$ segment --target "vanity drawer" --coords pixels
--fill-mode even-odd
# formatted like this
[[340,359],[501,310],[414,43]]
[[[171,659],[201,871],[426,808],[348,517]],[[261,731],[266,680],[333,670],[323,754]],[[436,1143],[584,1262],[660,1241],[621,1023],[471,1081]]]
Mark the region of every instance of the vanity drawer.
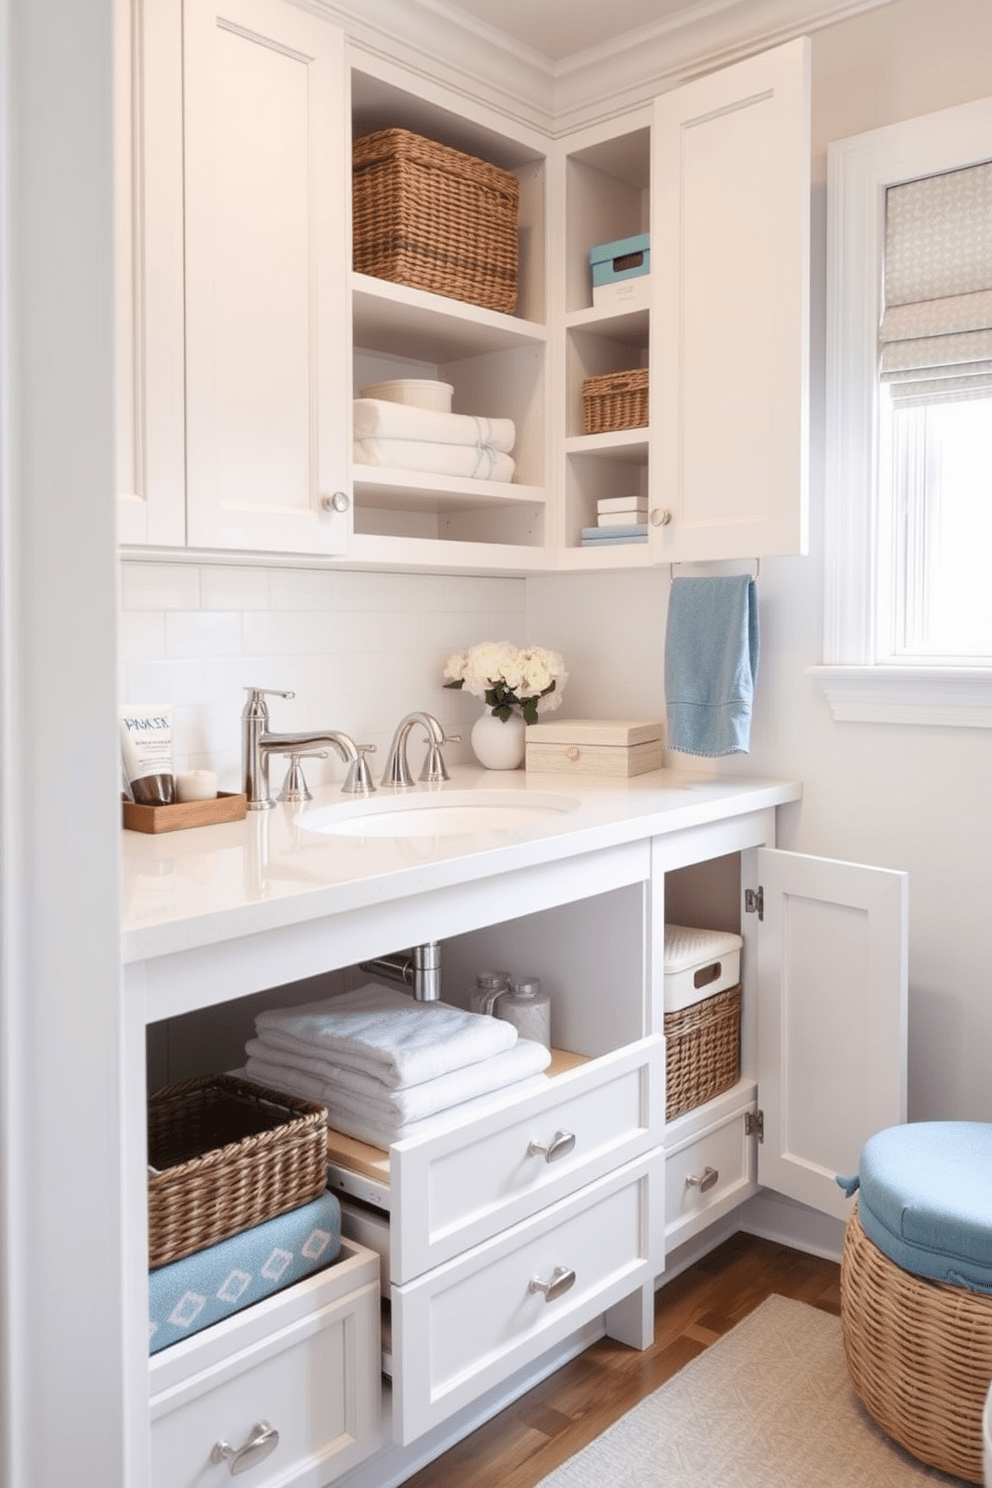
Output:
[[660,1143],[664,1117],[664,1041],[653,1036],[564,1072],[536,1091],[493,1112],[436,1135],[395,1144],[390,1152],[391,1198],[390,1275],[393,1283],[403,1284],[529,1216]]
[[[659,1234],[664,1154],[657,1148],[455,1260],[402,1287],[392,1287],[393,1393],[393,1438],[406,1444],[443,1421],[635,1290],[652,1286],[660,1263],[651,1253],[651,1234]],[[557,1276],[558,1284],[547,1297],[533,1283],[550,1284]]]
[[753,1101],[729,1114],[721,1114],[707,1125],[679,1141],[676,1134],[666,1133],[665,1222],[666,1250],[671,1250],[740,1203],[756,1190],[755,1138],[746,1133],[746,1117],[754,1108]]
[[270,1452],[262,1446],[246,1480],[256,1488],[321,1488],[380,1447],[379,1297],[378,1256],[346,1241],[337,1264],[154,1356],[150,1362],[152,1488],[222,1488],[233,1472],[249,1470],[226,1457],[210,1460],[216,1443],[227,1443],[236,1451],[269,1426],[279,1435]]

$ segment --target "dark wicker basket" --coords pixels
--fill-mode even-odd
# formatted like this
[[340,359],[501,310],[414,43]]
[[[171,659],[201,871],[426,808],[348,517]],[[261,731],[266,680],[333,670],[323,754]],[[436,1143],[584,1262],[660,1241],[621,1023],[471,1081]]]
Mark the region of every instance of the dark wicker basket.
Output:
[[402,129],[386,129],[360,139],[353,145],[353,267],[359,272],[507,313],[515,310],[518,291],[518,232],[519,182],[510,172]]
[[326,1186],[326,1110],[321,1105],[228,1076],[216,1075],[183,1082],[154,1092],[148,1099],[148,1143],[149,1265],[151,1270],[195,1252],[315,1199]]
[[649,421],[648,400],[648,369],[643,368],[584,379],[582,386],[582,403],[585,434],[593,434],[647,426]]
[[671,1120],[683,1113],[700,1105],[733,1086],[740,1077],[740,1036],[742,989],[740,984],[664,1017],[664,1029],[666,1041],[666,1120]]

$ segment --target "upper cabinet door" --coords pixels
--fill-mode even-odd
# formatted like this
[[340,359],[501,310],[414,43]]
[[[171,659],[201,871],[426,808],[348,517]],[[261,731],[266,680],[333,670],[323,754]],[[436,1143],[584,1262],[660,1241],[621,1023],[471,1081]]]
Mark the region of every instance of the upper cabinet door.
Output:
[[309,553],[341,553],[348,542],[349,516],[332,508],[333,493],[346,493],[349,416],[347,300],[347,181],[343,36],[333,26],[283,0],[186,0],[184,11],[184,93],[186,280],[187,500],[188,542],[195,546]]
[[809,42],[802,38],[674,91],[656,100],[651,235],[653,302],[651,349],[652,508],[670,515],[667,525],[651,527],[652,557],[663,561],[712,560],[805,552],[810,188]]
[[758,1085],[765,1132],[758,1150],[758,1178],[768,1187],[826,1213],[846,1220],[851,1205],[835,1181],[835,1175],[857,1172],[863,1143],[875,1132],[906,1120],[908,877],[903,873],[762,848],[757,854],[765,917],[758,938]]

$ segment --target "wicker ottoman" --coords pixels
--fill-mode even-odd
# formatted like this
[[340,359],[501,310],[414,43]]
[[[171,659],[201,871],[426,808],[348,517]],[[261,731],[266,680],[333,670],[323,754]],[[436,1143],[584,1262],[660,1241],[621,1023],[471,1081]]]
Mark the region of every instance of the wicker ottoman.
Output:
[[928,1123],[892,1129],[865,1145],[860,1176],[861,1196],[848,1222],[841,1267],[841,1325],[850,1378],[862,1403],[881,1428],[920,1461],[975,1484],[983,1483],[982,1414],[992,1378],[992,1301],[981,1257],[992,1250],[992,1226],[984,1238],[981,1223],[992,1187],[984,1150],[992,1151],[992,1129],[969,1123]]

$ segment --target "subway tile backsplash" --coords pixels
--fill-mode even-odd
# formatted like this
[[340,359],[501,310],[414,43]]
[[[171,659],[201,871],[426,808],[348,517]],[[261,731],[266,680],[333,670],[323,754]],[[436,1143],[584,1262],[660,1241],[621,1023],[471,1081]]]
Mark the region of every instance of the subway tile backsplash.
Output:
[[[240,790],[240,715],[247,685],[295,691],[294,700],[271,699],[272,727],[281,730],[327,727],[346,731],[360,743],[375,743],[380,767],[396,724],[405,712],[423,708],[435,714],[448,732],[463,734],[463,742],[445,751],[450,763],[471,758],[467,735],[481,708],[476,698],[442,688],[443,667],[450,653],[487,639],[527,640],[525,580],[512,578],[444,575],[366,573],[123,560],[120,585],[119,686],[121,701],[173,704],[175,769],[209,768],[217,772],[221,790]],[[344,764],[330,758],[307,760],[306,777],[313,786],[343,779]],[[411,764],[419,768],[419,743],[411,735]],[[273,783],[279,781],[279,762],[273,763]]]

